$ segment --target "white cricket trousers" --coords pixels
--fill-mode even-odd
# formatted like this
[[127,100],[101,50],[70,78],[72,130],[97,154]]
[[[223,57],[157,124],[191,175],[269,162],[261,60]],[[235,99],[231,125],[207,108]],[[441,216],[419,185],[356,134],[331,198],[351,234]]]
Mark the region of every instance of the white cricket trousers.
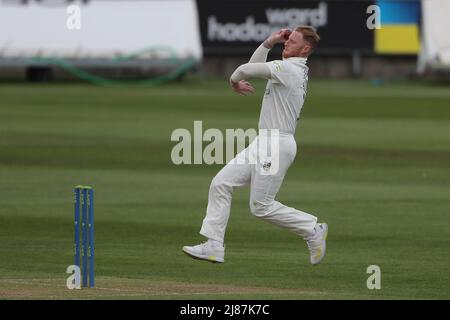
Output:
[[[233,191],[235,187],[240,187],[250,183],[250,210],[253,215],[301,236],[306,237],[311,235],[317,220],[315,216],[284,205],[275,199],[283,181],[285,174],[295,158],[297,147],[294,137],[289,134],[279,133],[279,167],[273,173],[267,174],[268,163],[273,162],[274,157],[261,156],[255,157],[258,152],[259,141],[263,140],[260,135],[245,149],[240,152],[237,156],[222,168],[212,180],[209,191],[207,211],[199,234],[211,239],[224,242],[226,228],[229,218]],[[272,141],[266,137],[265,141]]]

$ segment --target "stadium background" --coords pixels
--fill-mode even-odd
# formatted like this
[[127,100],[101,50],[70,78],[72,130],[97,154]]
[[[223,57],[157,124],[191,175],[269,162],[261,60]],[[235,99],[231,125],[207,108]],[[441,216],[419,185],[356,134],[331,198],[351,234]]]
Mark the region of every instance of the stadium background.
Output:
[[[255,1],[157,0],[26,1],[2,0],[0,8],[0,298],[163,299],[448,299],[449,232],[450,94],[448,89],[450,8],[446,0],[404,1]],[[216,265],[189,260],[181,253],[181,246],[202,240],[198,232],[204,214],[209,184],[221,165],[175,165],[170,161],[172,131],[180,127],[192,131],[194,120],[203,120],[203,128],[254,128],[257,123],[264,81],[254,81],[257,94],[242,99],[228,88],[228,77],[236,67],[247,60],[265,33],[274,28],[301,23],[315,23],[324,41],[309,60],[310,76],[308,95],[296,135],[299,152],[279,195],[281,201],[317,215],[330,224],[329,251],[322,265],[316,268],[310,267],[304,241],[252,217],[248,208],[248,188],[236,190],[227,238],[226,264]],[[65,287],[66,269],[72,262],[72,187],[79,184],[93,185],[96,191],[97,289],[72,291]],[[366,269],[369,265],[379,265],[382,273],[382,290],[368,290]],[[375,4],[381,9],[381,29],[367,29],[368,6]],[[66,8],[73,4],[80,6],[81,28],[72,30],[66,26],[74,13]],[[269,59],[276,59],[281,52],[275,48]]]

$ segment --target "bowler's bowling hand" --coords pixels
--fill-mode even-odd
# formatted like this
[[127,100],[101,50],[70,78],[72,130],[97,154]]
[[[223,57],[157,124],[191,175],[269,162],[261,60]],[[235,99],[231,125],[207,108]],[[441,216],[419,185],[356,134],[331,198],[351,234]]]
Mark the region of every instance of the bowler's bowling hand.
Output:
[[231,81],[230,83],[234,91],[242,95],[247,95],[252,94],[254,93],[254,89],[252,85],[248,82],[244,80],[240,80],[239,82],[235,83]]
[[284,28],[271,34],[264,42],[264,46],[267,48],[271,48],[277,44],[278,43],[282,43],[286,41],[291,33],[290,29]]

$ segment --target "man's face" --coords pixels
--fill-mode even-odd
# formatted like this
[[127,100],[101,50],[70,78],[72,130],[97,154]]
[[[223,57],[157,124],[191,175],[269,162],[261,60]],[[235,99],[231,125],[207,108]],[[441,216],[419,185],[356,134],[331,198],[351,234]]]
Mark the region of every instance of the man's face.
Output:
[[305,41],[301,32],[294,31],[290,35],[288,39],[284,43],[284,48],[282,54],[283,58],[298,57],[307,57],[310,53],[311,49],[311,45],[306,41]]

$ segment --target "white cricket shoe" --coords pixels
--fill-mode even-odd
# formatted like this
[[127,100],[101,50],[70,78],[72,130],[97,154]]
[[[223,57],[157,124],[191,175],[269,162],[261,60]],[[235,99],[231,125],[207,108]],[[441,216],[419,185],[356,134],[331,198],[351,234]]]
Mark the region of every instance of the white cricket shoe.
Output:
[[225,248],[221,245],[211,243],[211,241],[205,241],[205,242],[195,246],[184,246],[182,249],[184,253],[191,257],[195,259],[199,259],[208,261],[216,263],[224,263],[224,254]]
[[319,264],[325,255],[326,249],[326,241],[328,230],[328,225],[325,223],[317,223],[315,227],[315,235],[305,238],[308,248],[310,252],[310,263],[314,265]]

